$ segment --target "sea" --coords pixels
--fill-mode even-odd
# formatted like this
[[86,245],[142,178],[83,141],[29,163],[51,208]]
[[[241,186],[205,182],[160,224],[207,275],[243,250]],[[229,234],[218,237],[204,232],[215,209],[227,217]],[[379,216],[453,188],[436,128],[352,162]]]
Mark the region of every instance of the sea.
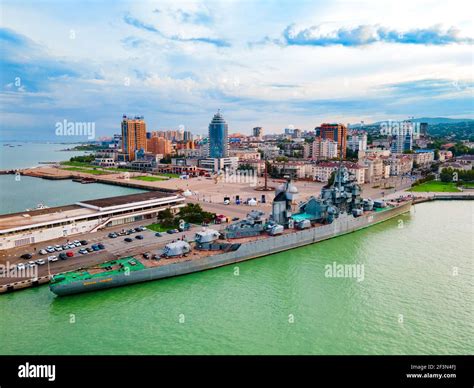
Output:
[[[0,296],[0,354],[125,355],[265,354],[298,355],[472,354],[474,350],[474,314],[473,201],[438,201],[415,205],[410,213],[363,230],[319,243],[234,265],[179,277],[97,292],[58,298],[44,286]],[[125,194],[121,187],[94,184],[83,185],[67,181],[47,181],[31,178],[18,183],[10,176],[0,178],[1,212],[19,211],[40,202],[50,205],[68,204],[80,199]],[[55,145],[29,145],[41,159],[58,159]],[[24,167],[24,159],[10,150],[9,168]],[[28,156],[30,164],[39,157]]]

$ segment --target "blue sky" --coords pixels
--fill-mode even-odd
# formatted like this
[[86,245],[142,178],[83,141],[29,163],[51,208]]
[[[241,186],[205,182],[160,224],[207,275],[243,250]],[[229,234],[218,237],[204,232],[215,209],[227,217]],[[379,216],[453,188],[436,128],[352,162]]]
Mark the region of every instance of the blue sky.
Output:
[[267,132],[279,132],[289,125],[309,130],[324,121],[351,123],[407,118],[413,116],[473,117],[473,40],[472,7],[469,1],[442,2],[425,0],[373,1],[362,0],[336,1],[133,1],[21,1],[3,0],[0,6],[1,139],[55,140],[55,123],[64,120],[96,123],[97,136],[109,135],[119,130],[122,113],[145,115],[149,130],[175,129],[182,125],[193,132],[204,134],[214,112],[220,107],[233,132],[249,133],[253,126],[263,126]]

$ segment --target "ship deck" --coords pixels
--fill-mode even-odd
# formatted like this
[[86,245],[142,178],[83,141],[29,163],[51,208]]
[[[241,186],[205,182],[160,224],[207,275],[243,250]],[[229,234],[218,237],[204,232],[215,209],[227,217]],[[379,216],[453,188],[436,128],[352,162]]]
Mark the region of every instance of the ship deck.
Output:
[[[145,259],[140,255],[136,255],[112,260],[104,263],[98,266],[82,270],[65,273],[56,276],[56,283],[80,281],[100,278],[124,272],[124,268],[129,268],[130,271],[138,271],[147,268],[153,268],[165,266],[175,263],[198,260],[227,252],[223,250],[200,250],[194,249],[184,256],[178,257],[154,259]],[[242,244],[272,238],[273,236],[266,234],[262,234],[257,236],[245,237],[219,240],[220,243],[237,244]],[[380,208],[365,212],[361,217],[385,211],[401,205],[402,204],[390,204],[384,208]],[[281,234],[286,235],[298,232],[296,229],[285,229]],[[316,224],[310,228],[317,228],[323,226],[323,224]],[[131,265],[129,260],[134,260],[135,264]]]

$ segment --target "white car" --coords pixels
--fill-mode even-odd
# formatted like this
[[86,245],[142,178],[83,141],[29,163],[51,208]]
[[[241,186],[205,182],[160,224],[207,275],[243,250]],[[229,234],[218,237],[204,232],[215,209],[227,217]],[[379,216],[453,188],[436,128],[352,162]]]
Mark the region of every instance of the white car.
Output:
[[58,260],[57,256],[53,255],[51,256],[49,256],[48,259],[49,262],[54,262],[58,261]]
[[82,244],[79,242],[74,242],[75,247],[80,247]]
[[20,264],[16,264],[18,265],[16,266],[18,270],[22,270],[25,269],[25,264],[23,263],[18,263]]
[[44,255],[46,255],[48,253],[45,249],[41,249],[40,251],[39,249],[39,254]]
[[48,246],[46,249],[46,251],[50,253],[55,252],[55,248],[51,246]]
[[44,265],[46,263],[45,260],[41,259],[39,259],[34,262],[39,265]]
[[75,244],[71,243],[68,245],[69,250],[70,249],[72,249],[76,247]]
[[55,250],[57,251],[61,251],[64,249],[62,247],[58,245],[59,246],[55,246]]

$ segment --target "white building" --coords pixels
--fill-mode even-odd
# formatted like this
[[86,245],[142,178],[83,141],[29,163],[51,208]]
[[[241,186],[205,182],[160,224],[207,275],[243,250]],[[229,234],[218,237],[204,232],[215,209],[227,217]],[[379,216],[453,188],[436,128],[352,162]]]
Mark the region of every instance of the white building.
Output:
[[330,139],[316,138],[312,144],[312,160],[321,160],[328,159],[337,158],[337,147],[338,143]]
[[[312,179],[321,182],[327,182],[333,172],[337,170],[339,166],[339,162],[320,162],[320,163],[309,165],[310,173]],[[355,163],[344,162],[344,166],[348,168],[349,173],[355,176],[356,182],[359,184],[363,184],[365,180],[365,171],[364,167],[359,165]]]
[[149,192],[94,200],[82,201],[72,205],[0,215],[0,250],[2,250],[63,237],[68,238],[82,234],[87,234],[111,226],[115,226],[147,219],[155,220],[159,212],[169,208],[176,213],[179,208],[184,206],[184,197],[171,193],[153,191]]
[[409,155],[400,154],[396,155],[392,155],[388,160],[390,167],[390,176],[397,176],[405,174],[410,173],[413,168],[413,158]]
[[209,170],[213,172],[223,171],[227,168],[233,169],[237,169],[239,159],[236,157],[228,157],[224,158],[207,158],[199,160],[199,167]]
[[368,136],[366,131],[357,130],[353,130],[349,132],[347,140],[347,148],[348,148],[355,152],[358,151],[365,151],[367,148],[367,138]]

